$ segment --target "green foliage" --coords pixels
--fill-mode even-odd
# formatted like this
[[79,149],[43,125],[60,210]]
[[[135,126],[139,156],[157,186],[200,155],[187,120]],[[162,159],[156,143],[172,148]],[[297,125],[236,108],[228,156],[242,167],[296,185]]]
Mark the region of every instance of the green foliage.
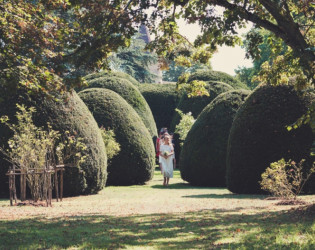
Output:
[[[235,193],[257,193],[261,192],[259,182],[262,174],[271,163],[276,161],[282,157],[287,160],[291,159],[297,162],[303,159],[310,161],[310,150],[313,140],[312,130],[309,125],[302,125],[299,129],[288,131],[286,126],[293,123],[306,112],[311,103],[314,99],[314,95],[310,94],[303,94],[298,92],[291,86],[271,86],[267,85],[256,88],[254,92],[248,97],[235,116],[230,133],[227,152],[227,186],[229,190]],[[315,192],[314,185],[309,187],[305,187],[307,192]]]
[[109,67],[114,71],[119,71],[124,72],[135,78],[138,81],[144,83],[144,82],[148,83],[155,82],[156,75],[150,71],[150,65],[158,63],[158,59],[157,55],[153,52],[153,53],[145,51],[145,47],[146,45],[144,41],[140,38],[138,33],[138,36],[133,37],[131,40],[130,46],[126,48],[119,48],[117,52],[116,52],[108,58],[109,62]]
[[261,65],[261,69],[257,75],[251,80],[267,84],[275,85],[284,84],[288,84],[290,77],[295,77],[296,88],[306,88],[309,83],[300,66],[299,65],[299,58],[292,58],[292,51],[289,49],[284,55],[278,56],[274,59],[271,65],[266,61]]
[[[65,154],[73,152],[73,148],[68,146],[74,143],[81,143],[85,144],[87,148],[82,153],[82,157],[85,157],[85,161],[79,166],[66,168],[64,175],[64,195],[69,196],[95,193],[102,189],[105,185],[107,176],[107,163],[106,150],[99,129],[96,122],[88,109],[76,93],[67,94],[63,96],[58,97],[59,101],[36,95],[27,96],[23,90],[19,96],[8,96],[5,101],[6,105],[0,105],[0,115],[7,114],[13,124],[17,122],[15,116],[16,110],[15,103],[23,103],[28,106],[34,106],[37,111],[34,115],[34,124],[38,127],[43,127],[47,129],[47,122],[49,122],[53,130],[59,131],[62,136],[62,141],[64,141]],[[0,158],[1,169],[0,167],[0,195],[3,196],[7,195],[8,183],[8,179],[5,173],[8,169],[9,165],[3,158],[1,153]],[[12,132],[0,123],[0,143],[4,148],[8,148],[7,141],[12,136]],[[71,165],[74,161],[73,157],[67,157],[63,163]],[[76,138],[83,138],[79,141],[73,141],[72,135]]]
[[115,77],[111,77],[99,77],[92,80],[87,81],[87,88],[104,88],[109,89],[117,93],[123,98],[133,107],[144,123],[147,128],[148,128],[150,133],[152,137],[157,136],[157,130],[155,122],[152,113],[148,104],[138,89],[138,88],[131,84],[128,80],[120,78]]
[[175,109],[176,112],[180,115],[181,119],[178,125],[176,125],[175,132],[175,133],[179,134],[179,138],[181,141],[180,145],[183,146],[185,140],[189,131],[195,122],[195,120],[193,116],[192,117],[191,112],[189,112],[185,114],[181,111],[179,109]]
[[197,71],[198,70],[211,70],[211,66],[202,64],[197,64],[199,63],[194,64],[190,67],[186,67],[178,65],[177,66],[173,60],[172,62],[168,62],[167,66],[163,72],[163,81],[173,82],[177,82],[179,77],[183,74],[186,73],[193,73]]
[[218,71],[206,70],[201,70],[195,72],[189,76],[188,82],[191,82],[195,80],[206,81],[218,81],[223,82],[230,85],[231,86],[236,89],[240,88],[243,89],[248,89],[248,87],[243,83],[238,80],[234,77],[226,73]]
[[121,78],[130,81],[133,85],[138,86],[139,86],[139,82],[136,79],[129,75],[123,72],[107,71],[100,71],[102,72],[93,73],[86,76],[83,78],[87,81],[90,81],[96,79],[96,78],[105,77],[112,77]]
[[106,129],[102,127],[100,128],[102,136],[106,149],[107,156],[108,160],[109,161],[120,152],[121,148],[120,149],[120,144],[116,141],[115,134],[113,130],[109,129],[106,130]]
[[80,82],[80,77],[91,71],[108,66],[106,59],[111,52],[128,43],[130,39],[137,31],[135,24],[143,20],[144,13],[137,10],[144,4],[122,0],[113,2],[109,1],[96,2],[84,1],[62,1],[58,0],[44,1],[11,1],[5,0],[0,3],[1,12],[0,17],[1,36],[0,45],[0,56],[1,60],[0,73],[1,85],[8,89],[16,89],[19,84],[35,92],[60,93]]
[[286,199],[292,199],[296,200],[301,191],[303,187],[310,177],[315,171],[315,163],[314,161],[313,166],[309,171],[309,173],[304,173],[305,168],[303,165],[306,160],[301,160],[298,164],[290,160],[286,162],[284,158],[276,162],[271,163],[270,166],[266,170],[261,176],[262,180],[260,183],[262,189],[268,191],[274,196],[280,197]]
[[[218,95],[222,93],[233,89],[230,85],[220,82],[209,81],[207,82],[206,83],[206,89],[209,94],[209,96],[195,96],[190,98],[185,94],[182,95],[178,103],[177,108],[178,109],[182,111],[184,113],[191,112],[193,117],[197,118],[200,113],[203,109],[206,106]],[[176,113],[175,113],[172,119],[171,126],[170,125],[171,131],[173,131],[180,120],[180,115]]]
[[[169,1],[160,1],[157,8],[153,10],[152,17],[152,27],[157,20],[159,23],[156,27],[156,42],[153,43],[153,47],[162,55],[169,56],[175,55],[183,59],[182,53],[176,53],[176,48],[185,48],[189,51],[197,50],[196,47],[204,48],[210,55],[221,45],[233,46],[241,43],[237,30],[246,26],[246,22],[250,21],[257,27],[263,28],[271,32],[278,37],[292,49],[294,57],[299,58],[299,63],[308,79],[314,83],[315,68],[314,67],[315,56],[314,52],[315,42],[315,31],[313,23],[313,19],[315,12],[314,4],[310,1],[283,0],[277,1],[270,0],[258,1],[239,0],[235,1],[222,0],[218,1],[204,1],[200,0],[192,1],[185,1],[178,6],[178,0],[173,0]],[[180,36],[177,22],[182,19],[190,23],[198,23],[203,33],[195,39],[194,45],[190,44],[185,38]],[[250,48],[249,52],[256,57],[259,52],[259,45],[262,39],[259,35],[252,33],[248,38],[248,44]],[[190,52],[183,61],[188,62],[194,58],[194,53]],[[277,49],[282,42],[273,44],[272,49]],[[221,7],[219,12],[217,7]]]
[[226,174],[226,151],[228,140],[229,132],[231,128],[234,117],[238,109],[243,103],[245,99],[250,93],[250,91],[238,89],[226,92],[219,95],[209,104],[205,107],[190,130],[184,143],[180,156],[180,169],[182,178],[190,183],[190,184],[199,186],[222,187],[226,186],[225,176]]
[[153,114],[154,119],[156,123],[157,128],[167,127],[168,128],[170,127],[171,121],[175,111],[179,98],[180,93],[176,92],[176,84],[142,84],[138,87],[140,91],[146,100]]
[[209,96],[209,93],[206,88],[206,83],[203,81],[195,80],[188,82],[188,81],[190,74],[188,73],[183,73],[178,79],[177,86],[177,90],[182,90],[182,88],[186,92],[188,97],[205,96]]
[[[0,147],[0,151],[6,158],[6,160],[25,173],[39,172],[50,169],[58,164],[62,164],[70,158],[73,160],[72,165],[79,167],[80,164],[83,163],[86,157],[82,154],[86,149],[86,145],[82,143],[82,139],[71,136],[66,131],[66,140],[61,142],[61,134],[57,131],[53,130],[50,124],[47,124],[48,131],[34,125],[32,117],[36,110],[34,107],[27,109],[25,106],[16,104],[19,111],[16,114],[17,124],[11,124],[7,115],[0,118],[1,122],[8,126],[13,133],[13,137],[8,140],[8,150]],[[47,185],[46,176],[43,174],[28,174],[26,177],[27,183],[32,195],[32,199],[36,202],[40,199],[44,199],[48,189]],[[56,161],[55,155],[58,157]]]
[[98,88],[82,90],[79,94],[92,113],[99,126],[102,126],[113,130],[115,134],[117,142],[120,144],[121,149],[119,153],[111,159],[111,163],[108,167],[109,176],[108,177],[107,185],[126,185],[143,184],[152,178],[154,168],[155,152],[152,139],[148,130],[134,109],[120,96],[111,90]]
[[259,81],[253,80],[253,77],[257,75],[259,72],[263,63],[266,62],[272,63],[273,59],[278,56],[282,55],[286,52],[288,48],[285,44],[281,39],[277,37],[272,33],[263,29],[252,28],[245,36],[243,42],[243,46],[246,51],[246,58],[253,60],[253,67],[249,68],[243,67],[236,70],[239,79],[246,83],[247,86],[253,89],[259,84]]

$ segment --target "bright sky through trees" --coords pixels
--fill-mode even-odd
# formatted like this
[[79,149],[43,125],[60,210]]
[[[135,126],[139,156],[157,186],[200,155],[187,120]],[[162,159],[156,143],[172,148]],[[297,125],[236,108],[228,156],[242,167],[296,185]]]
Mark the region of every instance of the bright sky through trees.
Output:
[[[245,50],[239,46],[231,47],[223,46],[218,49],[218,52],[214,54],[211,60],[211,64],[214,70],[225,72],[232,75],[236,75],[235,74],[234,70],[238,68],[238,66],[242,67],[243,66],[248,67],[252,67],[252,61],[248,59],[245,59]],[[200,32],[200,28],[199,28],[198,24],[187,24],[184,20],[180,20],[179,25],[180,33],[186,37],[192,42]],[[242,34],[246,33],[251,28],[251,24],[245,29],[241,29],[238,33]]]

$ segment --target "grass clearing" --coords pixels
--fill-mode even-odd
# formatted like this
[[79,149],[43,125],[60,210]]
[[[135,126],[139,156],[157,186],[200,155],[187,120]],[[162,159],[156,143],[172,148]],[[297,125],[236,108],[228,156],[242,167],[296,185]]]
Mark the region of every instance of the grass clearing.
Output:
[[[96,195],[65,198],[62,203],[53,202],[53,208],[25,206],[19,206],[9,207],[9,200],[0,200],[0,248],[5,249],[27,248],[74,249],[104,248],[111,249],[123,248],[134,249],[195,249],[199,248],[216,249],[243,248],[302,249],[315,249],[315,221],[314,214],[301,216],[294,209],[298,206],[275,206],[276,200],[264,200],[265,196],[255,195],[236,195],[223,188],[200,188],[192,187],[181,180],[177,170],[168,188],[162,187],[162,175],[157,170],[154,179],[146,185],[142,186],[120,187],[108,187]],[[301,197],[306,201],[315,203],[315,195]]]

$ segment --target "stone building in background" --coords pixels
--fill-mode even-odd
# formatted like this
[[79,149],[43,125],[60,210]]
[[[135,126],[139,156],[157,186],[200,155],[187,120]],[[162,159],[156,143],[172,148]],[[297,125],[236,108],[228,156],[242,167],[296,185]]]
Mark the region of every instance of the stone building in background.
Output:
[[[149,69],[153,75],[154,74],[156,76],[155,79],[155,83],[162,83],[162,72],[159,67],[159,65],[160,64],[157,63],[149,65]],[[141,25],[139,31],[140,35],[140,39],[142,39],[147,45],[150,41],[151,43],[151,40],[148,28],[144,25]],[[152,52],[147,52],[150,53]]]

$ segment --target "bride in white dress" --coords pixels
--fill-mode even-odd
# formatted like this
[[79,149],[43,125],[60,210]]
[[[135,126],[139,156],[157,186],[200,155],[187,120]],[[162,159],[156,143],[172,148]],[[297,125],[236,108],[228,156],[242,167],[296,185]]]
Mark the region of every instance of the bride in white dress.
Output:
[[171,142],[171,137],[169,136],[165,136],[164,140],[164,144],[161,144],[160,147],[160,154],[161,158],[160,159],[162,169],[163,177],[164,175],[164,180],[163,185],[166,186],[169,184],[169,179],[173,177],[173,166],[174,150],[173,146]]

